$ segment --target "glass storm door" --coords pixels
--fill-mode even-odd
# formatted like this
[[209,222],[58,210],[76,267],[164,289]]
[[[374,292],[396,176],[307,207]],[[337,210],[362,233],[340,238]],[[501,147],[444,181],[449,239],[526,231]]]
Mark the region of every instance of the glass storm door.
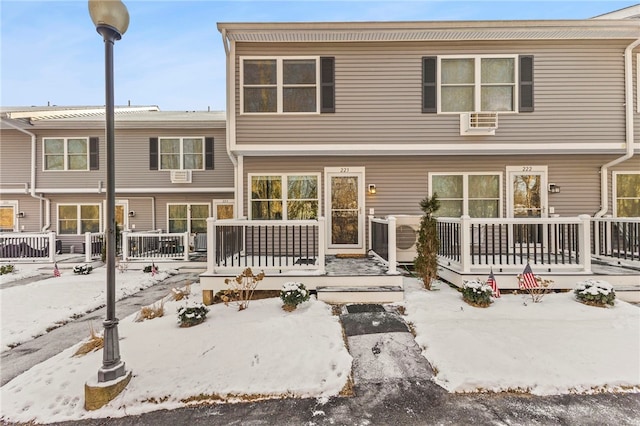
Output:
[[[507,213],[509,217],[530,219],[547,217],[547,173],[546,166],[525,166],[523,167],[507,168],[509,176],[508,196],[509,204]],[[542,243],[543,234],[542,229],[542,224],[530,224],[514,227],[513,235],[517,243]]]
[[360,253],[364,251],[363,239],[364,229],[363,205],[364,195],[364,168],[325,168],[327,195],[326,194],[328,238],[328,248],[331,253]]

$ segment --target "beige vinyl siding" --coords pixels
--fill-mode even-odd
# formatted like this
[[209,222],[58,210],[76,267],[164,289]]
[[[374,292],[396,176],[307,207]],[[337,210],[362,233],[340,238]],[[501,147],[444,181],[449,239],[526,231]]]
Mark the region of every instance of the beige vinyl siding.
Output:
[[24,189],[24,184],[30,183],[31,157],[31,137],[16,130],[2,130],[0,134],[0,190],[7,190]]
[[[116,164],[116,187],[121,190],[129,188],[168,188],[181,192],[190,188],[233,188],[233,166],[226,152],[226,136],[224,128],[206,129],[155,129],[125,129],[117,132],[115,148]],[[37,137],[36,148],[36,188],[59,189],[83,189],[97,192],[99,187],[106,188],[106,144],[104,132],[98,129],[88,130],[46,130],[34,131]],[[192,184],[171,184],[170,171],[149,170],[149,137],[191,136],[214,137],[214,170],[192,171]],[[73,171],[43,171],[43,139],[51,137],[99,137],[99,170]],[[5,141],[6,134],[3,130],[1,178],[3,182],[30,182],[31,146],[29,138],[12,137],[19,132],[10,133]],[[2,189],[9,186],[1,185]]]
[[[374,207],[376,217],[397,214],[420,214],[419,203],[428,193],[428,173],[433,172],[500,172],[502,176],[502,200],[503,216],[506,216],[506,188],[507,184],[506,166],[548,166],[548,182],[553,182],[561,187],[561,192],[556,194],[548,194],[549,206],[555,208],[555,213],[563,216],[592,215],[600,209],[600,167],[618,156],[606,155],[534,155],[530,156],[362,156],[345,157],[323,156],[313,158],[291,157],[284,158],[272,157],[247,157],[244,161],[244,176],[245,198],[243,202],[245,215],[247,215],[247,173],[302,173],[323,172],[325,167],[365,167],[365,185],[376,184],[377,194],[373,195],[365,194],[366,211]],[[635,157],[615,170],[640,170],[640,157]],[[325,189],[323,185],[321,199],[321,212],[324,216]]]
[[[500,144],[573,143],[587,144],[624,142],[624,51],[628,41],[586,40],[568,41],[511,41],[463,43],[459,42],[347,43],[237,43],[236,55],[311,55],[335,57],[336,113],[330,114],[298,115],[242,115],[239,111],[239,85],[236,86],[237,144],[311,144],[315,143],[362,144],[390,144],[467,143],[475,141]],[[483,54],[535,55],[535,113],[505,113],[499,115],[499,128],[494,136],[459,136],[459,114],[421,114],[421,57],[426,56],[449,55],[478,55]],[[239,76],[240,62],[236,60],[236,83]]]

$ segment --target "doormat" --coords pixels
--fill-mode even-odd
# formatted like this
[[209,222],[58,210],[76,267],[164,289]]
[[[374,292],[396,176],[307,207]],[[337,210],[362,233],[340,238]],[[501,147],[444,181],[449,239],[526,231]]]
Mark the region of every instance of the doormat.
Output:
[[365,258],[368,256],[365,254],[336,254],[336,258]]

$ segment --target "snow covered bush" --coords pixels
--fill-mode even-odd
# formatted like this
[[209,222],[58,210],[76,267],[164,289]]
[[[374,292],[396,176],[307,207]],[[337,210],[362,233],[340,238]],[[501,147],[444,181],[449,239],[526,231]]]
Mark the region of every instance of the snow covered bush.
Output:
[[76,274],[88,275],[93,270],[92,266],[84,264],[85,265],[77,265],[73,267],[73,272]]
[[490,285],[486,284],[486,282],[478,280],[473,280],[469,281],[464,281],[462,289],[463,300],[472,306],[481,307],[488,307],[491,302],[491,296],[493,291]]
[[280,292],[280,297],[284,304],[283,309],[290,311],[295,310],[298,304],[309,300],[310,296],[309,292],[306,288],[304,284],[297,282],[286,282],[283,286]]
[[203,303],[199,303],[191,306],[183,306],[178,309],[178,322],[181,327],[188,327],[202,323],[206,318],[206,314],[210,311]]
[[578,301],[588,305],[598,306],[600,307],[613,306],[615,299],[615,292],[612,285],[605,281],[590,279],[576,283],[574,293]]
[[0,266],[0,275],[8,274],[13,272],[14,270],[14,265],[10,264],[8,264]]

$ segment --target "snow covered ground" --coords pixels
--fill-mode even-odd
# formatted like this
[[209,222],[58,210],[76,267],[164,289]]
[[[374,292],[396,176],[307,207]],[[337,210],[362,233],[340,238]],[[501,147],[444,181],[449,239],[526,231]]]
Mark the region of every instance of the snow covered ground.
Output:
[[[8,287],[0,287],[1,315],[0,352],[10,349],[10,347],[31,339],[78,316],[94,310],[104,305],[106,301],[106,268],[95,268],[89,275],[79,275],[68,269],[61,269],[61,277],[53,277],[53,268],[49,269],[50,278],[23,285]],[[116,274],[116,300],[124,298],[165,279],[177,272],[173,270],[164,270],[154,275],[132,270]],[[17,272],[0,276],[3,284],[45,273],[35,265],[16,265]],[[96,329],[101,328],[101,324],[96,324]]]
[[[162,409],[172,409],[200,399],[236,401],[244,398],[311,397],[322,399],[339,393],[347,382],[353,360],[345,347],[338,317],[332,315],[330,306],[314,300],[305,303],[292,313],[283,312],[280,299],[255,300],[244,312],[222,305],[211,306],[205,323],[189,328],[178,328],[176,312],[180,306],[201,301],[200,285],[194,285],[189,300],[165,302],[165,317],[134,323],[134,315],[121,320],[119,326],[121,355],[134,376],[126,389],[107,406],[92,412],[84,411],[84,383],[94,380],[102,361],[101,351],[80,357],[72,357],[79,344],[36,366],[0,388],[3,420],[48,422],[99,417],[119,417]],[[432,293],[421,289],[416,280],[405,278],[406,320],[414,324],[418,342],[424,354],[437,371],[436,382],[450,391],[461,392],[518,390],[539,394],[609,391],[640,391],[640,308],[621,302],[608,309],[585,306],[575,301],[571,293],[547,295],[540,304],[523,303],[523,296],[505,295],[487,309],[471,307],[462,301],[460,294],[440,282]],[[3,296],[2,307],[4,317],[5,301]]]

